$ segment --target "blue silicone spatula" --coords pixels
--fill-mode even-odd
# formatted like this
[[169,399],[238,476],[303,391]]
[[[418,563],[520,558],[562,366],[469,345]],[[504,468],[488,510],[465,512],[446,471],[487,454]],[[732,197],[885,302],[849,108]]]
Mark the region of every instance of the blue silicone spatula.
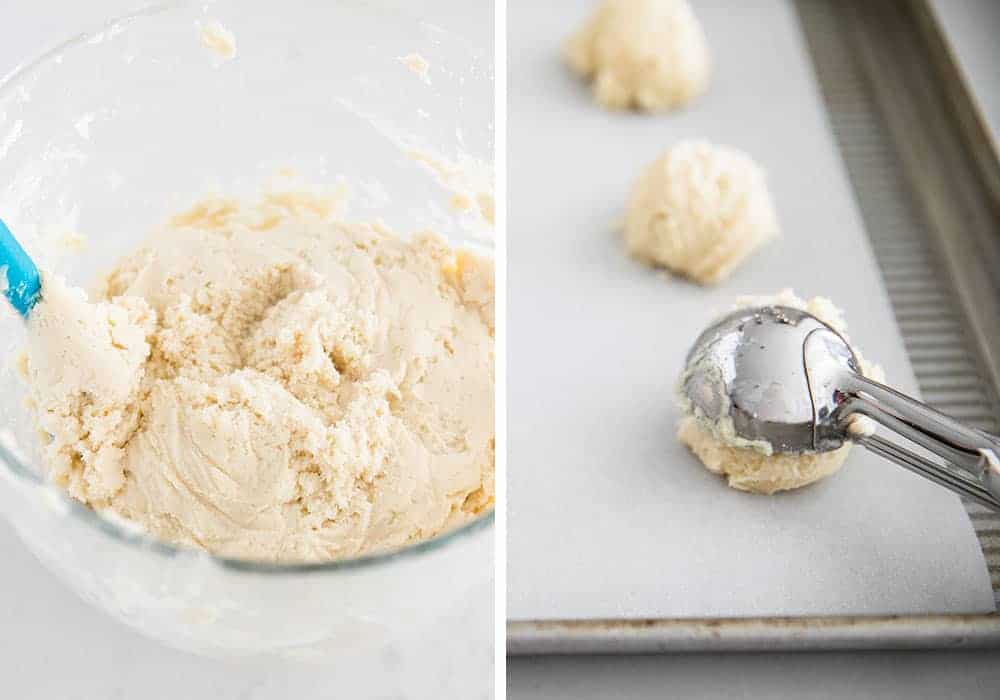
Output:
[[[6,274],[6,287],[3,293],[22,317],[26,317],[38,299],[41,285],[40,277],[37,267],[12,234],[2,220],[0,220],[0,270]],[[0,278],[0,287],[3,283],[2,276]]]

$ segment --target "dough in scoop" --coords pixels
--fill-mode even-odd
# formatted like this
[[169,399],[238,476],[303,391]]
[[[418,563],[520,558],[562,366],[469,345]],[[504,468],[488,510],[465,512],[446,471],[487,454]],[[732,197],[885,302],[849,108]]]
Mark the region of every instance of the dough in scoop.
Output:
[[[710,423],[692,414],[690,403],[682,398],[680,403],[683,416],[678,427],[678,439],[691,449],[709,471],[725,476],[729,485],[735,489],[763,494],[799,488],[831,475],[842,466],[851,449],[851,443],[846,443],[838,449],[821,453],[775,454],[767,443],[759,442],[748,444],[733,433],[731,422],[727,425]],[[769,297],[744,297],[737,300],[737,308],[750,306],[781,305],[803,310],[825,322],[846,338],[846,324],[840,311],[828,299],[816,297],[807,301],[798,297],[788,289]],[[853,345],[864,376],[883,382],[884,374],[881,368],[864,360]],[[870,420],[858,417],[851,425],[851,431],[869,434],[875,430]]]
[[644,170],[633,187],[626,214],[624,236],[628,252],[639,260],[655,266],[661,266],[701,284],[714,284],[723,280],[744,260],[764,243],[779,234],[779,223],[763,172],[748,155],[734,149],[698,141],[684,141],[674,146]]
[[683,106],[706,90],[710,73],[710,55],[704,34],[687,0],[605,0],[583,27],[567,41],[564,50],[566,59],[571,68],[583,77],[592,80],[595,99],[607,108],[636,108],[647,111],[667,110]]

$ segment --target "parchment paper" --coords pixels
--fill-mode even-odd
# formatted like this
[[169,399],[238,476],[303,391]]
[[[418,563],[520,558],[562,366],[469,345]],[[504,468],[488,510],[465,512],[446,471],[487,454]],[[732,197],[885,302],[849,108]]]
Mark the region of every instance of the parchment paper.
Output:
[[[798,492],[766,497],[736,492],[705,471],[676,440],[673,387],[687,348],[715,311],[727,309],[737,294],[774,292],[789,285],[801,295],[826,295],[845,309],[852,338],[868,357],[885,365],[891,384],[915,394],[915,382],[828,124],[793,8],[781,0],[695,3],[717,61],[709,94],[690,110],[668,115],[613,114],[600,109],[559,60],[559,44],[596,3],[511,0],[509,12],[509,545],[509,618],[529,619],[965,612],[994,610],[989,578],[969,520],[955,496],[857,447],[840,474]],[[684,137],[703,138],[745,149],[766,168],[785,233],[718,288],[708,290],[666,277],[626,258],[616,229],[632,179],[670,144]]]

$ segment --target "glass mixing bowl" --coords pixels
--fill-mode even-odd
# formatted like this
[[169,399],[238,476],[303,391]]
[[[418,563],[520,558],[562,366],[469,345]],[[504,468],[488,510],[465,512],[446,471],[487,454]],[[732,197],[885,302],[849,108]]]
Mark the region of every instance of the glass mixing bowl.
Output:
[[[305,183],[344,183],[352,192],[347,219],[380,220],[403,235],[432,227],[455,244],[492,252],[484,216],[450,207],[456,189],[468,187],[470,196],[491,187],[493,84],[491,47],[475,47],[436,26],[356,2],[225,0],[213,3],[168,3],[107,24],[94,33],[70,41],[0,84],[0,215],[39,262],[86,287],[162,222],[208,192],[254,193],[281,169],[293,168]],[[449,676],[471,688],[491,686],[493,533],[492,516],[394,554],[313,566],[269,566],[232,561],[164,545],[120,522],[109,521],[50,487],[39,474],[39,442],[12,359],[24,345],[24,324],[9,314],[0,319],[0,355],[7,360],[0,375],[0,505],[28,547],[78,594],[139,631],[178,648],[206,654],[277,654],[335,660],[345,673],[410,685],[415,676],[432,679],[436,688]],[[237,58],[227,61],[203,45],[199,28],[217,19],[236,36]],[[76,253],[59,244],[70,233],[84,233],[89,243]],[[417,53],[429,62],[427,80],[400,58]]]

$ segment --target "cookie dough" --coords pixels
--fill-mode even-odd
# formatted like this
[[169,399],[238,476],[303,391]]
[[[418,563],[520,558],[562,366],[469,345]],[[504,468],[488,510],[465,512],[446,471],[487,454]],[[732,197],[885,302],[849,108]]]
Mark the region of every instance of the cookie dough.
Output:
[[687,0],[605,0],[581,29],[566,42],[564,52],[567,63],[579,75],[593,82],[594,98],[603,106],[614,109],[635,108],[648,111],[666,110],[684,106],[706,90],[711,70],[710,56],[705,36]]
[[493,262],[451,248],[431,233],[405,241],[380,226],[337,221],[330,202],[307,193],[272,194],[255,204],[226,199],[207,201],[180,215],[117,265],[91,297],[50,275],[44,276],[41,299],[30,316],[25,370],[40,429],[49,436],[45,456],[51,478],[82,502],[133,521],[162,539],[232,557],[283,562],[315,562],[391,549],[434,535],[480,515],[494,499],[493,350]]
[[211,20],[197,23],[200,39],[203,46],[225,61],[229,61],[236,57],[237,51],[236,39],[233,33],[218,21]]
[[634,185],[628,204],[623,232],[627,250],[634,257],[651,265],[664,267],[677,274],[706,285],[715,284],[723,280],[744,260],[764,243],[779,234],[779,223],[763,172],[748,155],[734,149],[699,141],[685,141],[677,144],[645,169]]
[[417,53],[410,53],[397,59],[402,63],[423,82],[427,85],[431,83],[429,71],[430,71],[430,63],[421,55]]
[[[709,471],[725,476],[729,485],[735,489],[765,494],[802,487],[832,474],[842,466],[851,449],[851,443],[846,443],[837,450],[819,453],[775,454],[766,442],[747,443],[736,436],[729,427],[708,424],[702,419],[691,414],[690,403],[682,398],[680,404],[683,416],[678,427],[678,439],[695,454]],[[846,338],[846,324],[840,311],[828,299],[816,297],[807,301],[798,297],[790,290],[785,290],[774,296],[766,297],[744,297],[737,300],[737,308],[751,306],[780,305],[804,310],[828,324]],[[879,381],[884,381],[884,374],[881,368],[866,361],[854,347],[863,375]],[[875,428],[869,419],[857,417],[851,426],[851,431],[869,433]]]

